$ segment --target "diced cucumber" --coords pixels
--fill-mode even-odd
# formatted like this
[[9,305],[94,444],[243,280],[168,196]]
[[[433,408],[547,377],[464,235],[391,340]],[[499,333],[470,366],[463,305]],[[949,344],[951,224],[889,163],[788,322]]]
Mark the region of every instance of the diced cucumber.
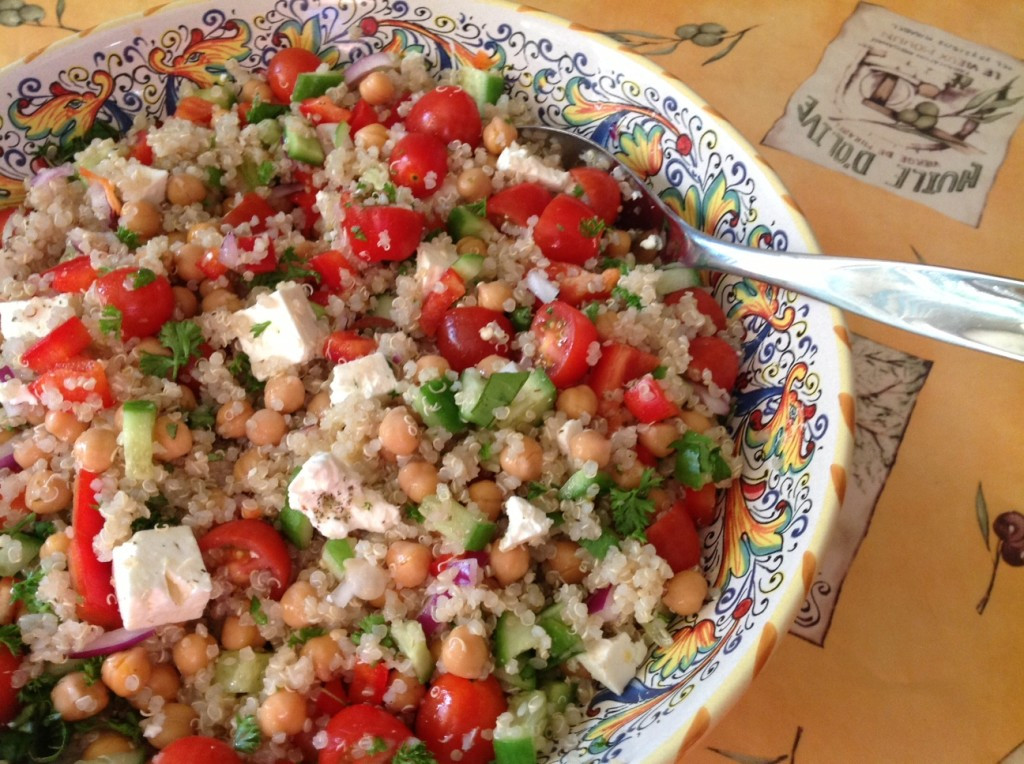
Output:
[[610,548],[617,546],[620,540],[618,536],[611,530],[604,528],[600,537],[596,539],[580,539],[579,544],[597,559],[604,559]]
[[464,67],[459,69],[456,76],[460,85],[476,102],[482,115],[486,104],[496,104],[504,90],[505,81],[500,71],[492,69],[478,69],[474,67]]
[[308,548],[312,540],[314,528],[308,517],[299,511],[286,506],[281,509],[279,516],[282,532],[286,539],[300,549]]
[[525,691],[537,689],[537,671],[533,666],[527,663],[522,663],[519,667],[518,673],[511,673],[500,665],[496,667],[494,672],[497,678],[504,683],[518,690]]
[[425,633],[421,624],[414,620],[400,620],[391,624],[390,633],[400,651],[411,661],[414,670],[419,681],[425,684],[429,681],[434,669],[434,661],[426,641]]
[[515,695],[510,698],[508,712],[500,717],[494,733],[494,748],[497,764],[531,764],[537,761],[537,751],[543,742],[548,720],[547,698],[543,691],[534,690]]
[[657,270],[657,279],[654,286],[656,294],[660,297],[667,295],[685,288],[697,286],[701,284],[700,272],[696,269],[679,266],[672,266]]
[[301,72],[296,79],[291,98],[292,102],[299,102],[324,95],[331,88],[340,85],[344,78],[343,73],[339,71],[330,71],[326,72]]
[[527,625],[516,615],[510,611],[505,611],[499,618],[496,624],[494,632],[494,640],[495,656],[499,664],[504,666],[527,651],[534,650],[539,646],[537,638],[533,633],[533,625]]
[[460,380],[462,388],[457,397],[460,415],[464,421],[472,422],[471,416],[486,387],[486,380],[477,369],[471,367],[463,370]]
[[132,400],[123,403],[123,418],[122,431],[125,465],[125,476],[132,480],[139,481],[148,479],[154,476],[153,453],[153,433],[157,416],[157,406],[153,401]]
[[560,680],[556,680],[545,684],[542,688],[547,698],[549,712],[558,713],[564,712],[570,703],[574,701],[575,697],[575,687],[567,682]]
[[453,500],[442,500],[435,495],[424,498],[419,507],[419,511],[423,514],[425,527],[430,531],[442,534],[448,541],[468,551],[481,551],[492,539],[496,530],[496,524],[489,521],[479,512],[464,506]]
[[286,154],[292,159],[311,165],[322,165],[325,159],[324,151],[312,128],[300,119],[296,118],[290,118],[285,121],[284,132],[284,146]]
[[345,576],[345,562],[355,556],[353,545],[348,539],[330,539],[325,542],[321,555],[321,563],[327,570],[339,580]]
[[496,731],[493,743],[495,759],[496,764],[537,764],[537,753],[532,737],[527,735],[519,727],[513,727],[499,737]]
[[[495,410],[500,407],[507,407],[514,400],[529,376],[529,372],[496,372],[486,378],[482,391],[472,408],[467,411],[464,398],[460,412],[465,420],[483,427],[491,425],[495,418]],[[502,426],[506,426],[507,419],[502,421]]]
[[107,753],[87,760],[79,759],[75,764],[143,764],[146,759],[146,752],[142,747],[131,751],[114,753]]
[[353,144],[351,136],[351,130],[350,125],[346,122],[342,122],[337,125],[334,137],[334,144],[336,148],[340,147],[351,148]]
[[482,255],[473,253],[467,253],[459,257],[451,266],[465,282],[472,282],[478,279],[483,269],[485,259]]
[[255,101],[246,114],[246,121],[250,124],[259,124],[266,120],[272,120],[284,114],[289,112],[289,107],[285,105],[281,104],[266,103],[261,101]]
[[584,470],[580,469],[571,475],[559,490],[558,496],[559,500],[580,500],[588,497],[588,493],[593,485],[599,486],[599,492],[608,490],[614,485],[614,481],[607,474],[599,472],[592,476],[588,475]]
[[506,427],[516,427],[534,423],[540,420],[544,413],[551,410],[554,406],[557,395],[557,389],[542,369],[533,369],[509,406],[509,415],[501,424]]
[[392,318],[392,309],[395,298],[394,294],[383,294],[377,296],[376,302],[370,313],[375,316],[390,319]]
[[564,620],[564,605],[559,602],[548,607],[538,615],[537,622],[547,633],[551,639],[550,658],[551,665],[556,665],[579,653],[583,652],[584,646],[582,640]]
[[250,657],[243,658],[240,651],[234,650],[223,650],[217,657],[214,670],[214,679],[216,683],[223,691],[233,694],[257,694],[262,687],[262,679],[270,659],[270,654],[257,652]]
[[216,84],[206,88],[195,90],[194,95],[205,100],[215,104],[228,111],[235,103],[235,95],[231,89],[223,85]]
[[460,417],[459,408],[455,401],[455,394],[452,389],[452,381],[446,377],[429,380],[418,388],[412,388],[407,395],[410,403],[419,416],[428,427],[442,427],[450,432],[457,433],[465,429],[465,424]]
[[485,239],[496,231],[486,218],[476,213],[474,208],[469,205],[459,205],[452,209],[447,220],[446,228],[453,240],[457,241],[468,236],[472,236]]
[[12,576],[18,573],[30,564],[37,556],[42,543],[37,538],[18,532],[9,534],[10,538],[7,545],[0,547],[0,576],[5,577]]
[[257,132],[259,139],[264,146],[269,147],[273,147],[277,145],[281,142],[283,134],[283,130],[280,123],[277,120],[269,119],[261,122],[257,125]]

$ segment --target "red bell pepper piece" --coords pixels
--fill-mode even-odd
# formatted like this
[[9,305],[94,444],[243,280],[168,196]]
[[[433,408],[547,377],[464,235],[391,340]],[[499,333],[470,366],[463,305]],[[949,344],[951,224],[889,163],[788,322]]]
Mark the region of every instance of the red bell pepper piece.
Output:
[[98,395],[104,408],[112,406],[114,401],[103,364],[95,360],[82,358],[59,363],[53,368],[45,372],[29,384],[29,392],[41,399],[46,389],[55,388],[60,392],[65,401],[83,403],[92,395]]
[[22,362],[38,374],[49,371],[58,364],[77,358],[92,344],[92,338],[83,322],[76,317],[72,316],[30,347],[22,356]]
[[74,534],[69,550],[69,569],[73,586],[82,599],[78,606],[78,615],[81,619],[109,630],[120,628],[122,624],[112,580],[112,563],[98,560],[93,549],[93,538],[103,529],[104,519],[99,511],[92,483],[98,477],[97,473],[79,469],[75,479],[72,523]]
[[600,399],[605,393],[622,388],[628,382],[653,371],[660,365],[659,359],[653,355],[624,344],[612,342],[603,347],[600,359],[590,374],[589,384]]
[[84,255],[59,264],[43,272],[42,276],[52,275],[52,288],[58,293],[85,293],[97,278],[98,274],[91,264],[91,259],[88,255]]
[[249,192],[243,196],[240,202],[223,217],[221,222],[235,228],[242,224],[251,222],[253,218],[257,218],[257,223],[253,225],[251,229],[254,234],[262,233],[266,228],[265,219],[274,215],[275,211],[264,198],[254,192]]
[[328,250],[314,256],[307,261],[308,267],[320,275],[321,288],[330,293],[340,293],[351,281],[351,277],[355,272],[354,267],[339,250]]
[[349,109],[336,105],[327,95],[302,100],[299,109],[301,114],[307,117],[313,124],[330,123],[339,123],[347,121],[352,113]]
[[450,268],[441,277],[438,283],[440,288],[436,284],[426,296],[423,302],[420,318],[420,324],[425,334],[430,337],[435,336],[440,326],[443,316],[454,303],[466,294],[465,281],[454,269]]
[[130,157],[134,158],[142,164],[149,166],[153,165],[154,155],[152,148],[148,142],[148,131],[144,129],[136,133],[132,142],[130,153]]
[[668,398],[660,384],[649,374],[647,374],[628,387],[624,395],[624,402],[628,410],[641,422],[647,424],[652,424],[680,414],[679,407]]
[[693,568],[701,562],[700,541],[693,519],[686,510],[682,501],[677,501],[667,510],[661,513],[647,529],[646,536],[657,552],[667,562],[674,573]]
[[348,119],[352,136],[360,129],[370,124],[379,123],[380,118],[375,108],[364,100],[360,99],[354,106]]
[[202,126],[210,126],[214,112],[214,104],[210,101],[197,96],[188,96],[179,101],[174,113],[174,117],[187,120]]

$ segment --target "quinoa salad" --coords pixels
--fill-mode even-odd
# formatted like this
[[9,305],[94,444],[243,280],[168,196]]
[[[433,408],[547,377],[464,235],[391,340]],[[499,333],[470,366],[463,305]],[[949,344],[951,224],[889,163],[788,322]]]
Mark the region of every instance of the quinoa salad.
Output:
[[660,259],[662,236],[644,225],[624,178],[599,162],[564,168],[557,153],[518,134],[526,118],[498,70],[432,71],[422,56],[377,53],[333,70],[307,50],[285,47],[258,73],[237,66],[215,87],[182,93],[173,114],[118,135],[92,136],[67,151],[44,150],[49,165],[28,181],[26,202],[0,212],[0,425],[0,761],[193,762],[537,762],[558,742],[565,748],[595,695],[622,694],[652,648],[671,645],[670,621],[694,616],[712,595],[702,572],[700,530],[714,519],[716,496],[740,469],[723,418],[739,373],[738,336],[697,272]]

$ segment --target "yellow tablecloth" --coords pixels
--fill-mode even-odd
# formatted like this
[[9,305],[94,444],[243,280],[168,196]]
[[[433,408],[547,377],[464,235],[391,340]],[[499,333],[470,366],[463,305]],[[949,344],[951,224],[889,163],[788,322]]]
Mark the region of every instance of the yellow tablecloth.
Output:
[[[686,762],[881,761],[975,762],[1024,761],[1024,649],[1024,570],[1000,564],[988,604],[980,614],[977,606],[990,581],[995,543],[990,524],[999,514],[1024,508],[1020,487],[1024,466],[1024,365],[944,345],[850,317],[851,331],[885,347],[902,357],[927,360],[909,368],[927,369],[926,380],[915,387],[902,440],[897,435],[884,486],[841,585],[826,636],[816,642],[790,635],[730,715],[681,759]],[[783,113],[791,94],[814,72],[823,53],[857,5],[855,0],[778,0],[774,2],[694,0],[630,3],[619,0],[531,0],[533,5],[599,30],[670,35],[682,24],[714,22],[733,32],[749,30],[719,59],[705,64],[729,42],[706,48],[691,43],[645,47],[650,57],[685,81],[756,145]],[[1019,226],[1024,174],[1024,135],[1016,131],[977,228],[780,150],[758,146],[805,212],[825,251],[969,268],[1024,279],[1024,251]],[[1024,4],[1018,0],[882,0],[885,8],[1020,58],[1024,53]],[[0,9],[0,63],[5,64],[72,33],[123,14],[159,5],[149,0],[42,0],[16,17]],[[991,546],[986,546],[977,509],[979,485],[983,494]],[[862,421],[858,438],[873,440],[885,435]]]

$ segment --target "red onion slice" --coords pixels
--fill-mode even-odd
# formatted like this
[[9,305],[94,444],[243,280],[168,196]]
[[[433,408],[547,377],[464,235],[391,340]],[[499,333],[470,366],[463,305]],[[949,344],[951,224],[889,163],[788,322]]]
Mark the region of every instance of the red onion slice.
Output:
[[100,655],[105,655],[127,649],[143,641],[155,633],[155,629],[150,628],[130,630],[123,628],[105,632],[79,650],[68,654],[74,658],[88,658]]
[[59,178],[67,178],[74,174],[74,167],[70,164],[65,164],[55,167],[51,167],[44,169],[32,177],[29,184],[32,187],[44,184]]
[[14,458],[13,448],[6,448],[6,450],[0,454],[0,471],[9,470],[12,474],[22,471],[22,468]]
[[272,188],[268,196],[271,200],[283,198],[304,190],[304,185],[300,183],[293,183],[291,184],[282,184]]
[[728,398],[717,397],[711,394],[706,386],[699,384],[695,384],[694,387],[695,392],[703,404],[716,416],[723,416],[729,413],[730,405]]
[[5,366],[0,366],[0,382],[5,382],[15,377],[13,370],[9,366],[3,365]]
[[587,600],[588,614],[595,614],[604,615],[606,610],[611,602],[612,586],[606,586],[591,593]]
[[429,597],[420,613],[417,617],[417,621],[423,626],[425,636],[429,638],[433,636],[442,628],[442,624],[435,619],[434,614],[436,610],[437,603],[442,599],[448,599],[447,595],[439,594],[434,594]]
[[229,233],[224,237],[219,254],[219,259],[222,264],[230,269],[234,269],[241,265],[240,255],[237,238],[234,233]]
[[392,54],[385,52],[378,52],[363,57],[350,64],[344,71],[344,83],[350,87],[356,84],[367,75],[374,71],[394,67],[396,62]]

